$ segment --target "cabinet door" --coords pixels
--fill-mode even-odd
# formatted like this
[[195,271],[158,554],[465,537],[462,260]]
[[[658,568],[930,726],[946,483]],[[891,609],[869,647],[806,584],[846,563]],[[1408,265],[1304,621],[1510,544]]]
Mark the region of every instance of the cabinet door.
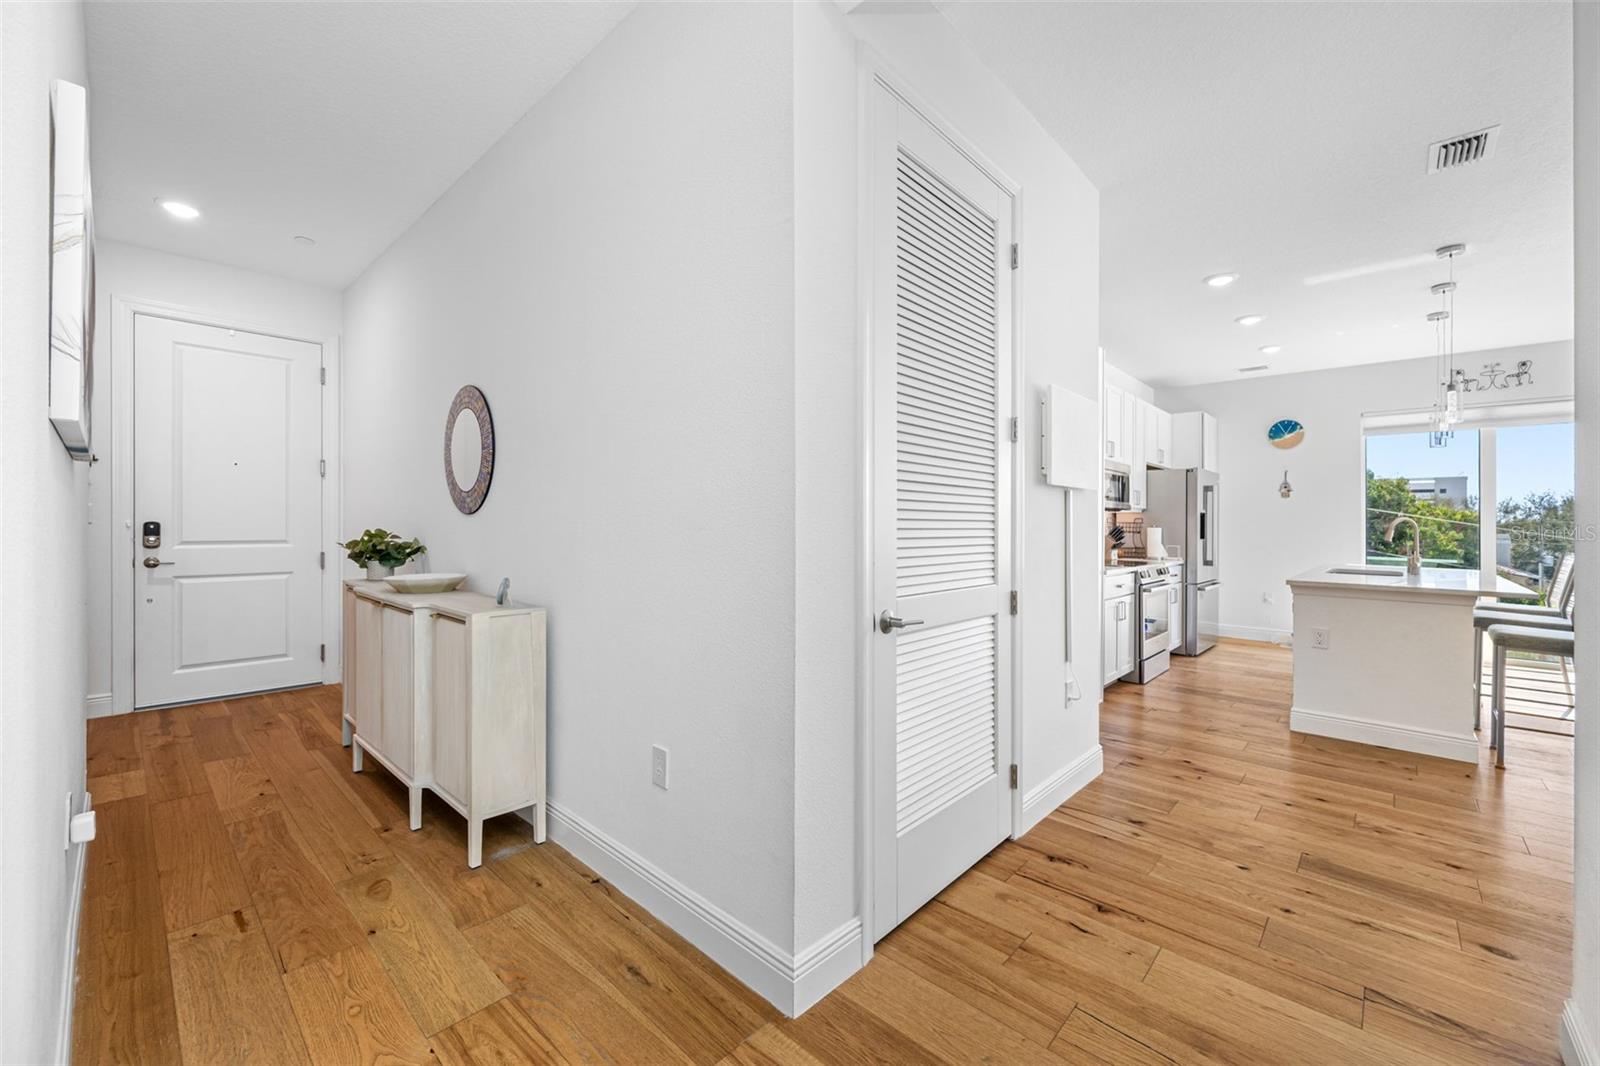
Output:
[[1160,457],[1159,429],[1161,412],[1152,405],[1145,404],[1143,411],[1143,454],[1147,464],[1164,465]]
[[1215,417],[1207,413],[1201,415],[1202,451],[1201,464],[1202,468],[1214,472],[1219,472],[1218,457],[1218,424]]
[[1105,454],[1108,459],[1121,461],[1124,448],[1121,442],[1123,435],[1123,391],[1115,387],[1106,386],[1103,401],[1105,436]]
[[1104,600],[1103,604],[1102,625],[1102,686],[1108,685],[1119,676],[1117,669],[1117,600]]
[[1134,668],[1136,623],[1133,597],[1127,597],[1118,601],[1118,676],[1125,675]]
[[369,745],[380,750],[383,744],[382,727],[382,630],[384,609],[378,603],[356,597],[354,605],[355,651],[353,671],[355,731]]
[[382,693],[381,700],[382,732],[381,752],[399,771],[408,776],[412,773],[414,729],[413,706],[413,617],[410,612],[388,607],[382,609]]
[[344,587],[342,591],[341,614],[341,649],[342,717],[354,723],[355,715],[354,700],[356,689],[356,656],[355,621],[357,598],[350,588]]
[[1158,427],[1157,446],[1157,465],[1170,468],[1175,465],[1173,457],[1173,427],[1171,413],[1163,410],[1156,409]]
[[1130,447],[1129,457],[1130,473],[1130,508],[1134,510],[1144,510],[1147,502],[1147,480],[1145,446],[1146,425],[1148,420],[1149,405],[1137,397],[1129,396],[1132,419],[1132,431],[1128,436]]
[[468,805],[468,747],[470,704],[470,649],[467,624],[461,620],[436,614],[433,621],[432,662],[433,676],[432,764],[435,786],[462,805]]

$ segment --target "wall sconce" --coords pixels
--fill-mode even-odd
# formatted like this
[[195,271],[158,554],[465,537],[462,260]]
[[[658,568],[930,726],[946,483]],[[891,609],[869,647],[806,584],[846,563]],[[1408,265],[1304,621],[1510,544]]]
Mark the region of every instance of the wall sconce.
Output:
[[1288,479],[1287,471],[1285,469],[1283,479],[1278,488],[1279,493],[1281,498],[1289,498],[1292,494],[1293,488]]

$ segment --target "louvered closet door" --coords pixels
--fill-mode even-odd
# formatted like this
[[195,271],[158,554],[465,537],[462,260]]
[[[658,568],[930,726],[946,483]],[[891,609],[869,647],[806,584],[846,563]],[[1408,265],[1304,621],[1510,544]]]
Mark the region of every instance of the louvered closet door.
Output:
[[873,496],[874,582],[877,608],[906,623],[874,637],[874,933],[881,936],[929,900],[1010,833],[1010,681],[1011,363],[1011,196],[887,89],[878,88],[874,116],[874,485]]

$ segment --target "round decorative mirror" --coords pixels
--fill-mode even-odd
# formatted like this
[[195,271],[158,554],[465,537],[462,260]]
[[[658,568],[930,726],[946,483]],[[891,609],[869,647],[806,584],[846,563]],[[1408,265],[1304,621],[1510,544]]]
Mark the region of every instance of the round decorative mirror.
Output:
[[476,386],[468,385],[462,387],[455,396],[446,419],[444,446],[444,459],[447,485],[455,505],[463,514],[473,514],[483,505],[492,481],[495,452],[493,424],[486,398]]

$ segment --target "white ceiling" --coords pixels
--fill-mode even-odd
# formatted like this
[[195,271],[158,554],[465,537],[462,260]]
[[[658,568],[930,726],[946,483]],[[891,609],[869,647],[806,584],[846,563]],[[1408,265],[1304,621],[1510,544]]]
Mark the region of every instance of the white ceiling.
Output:
[[[1446,277],[1445,265],[1428,261],[1308,287],[1305,278],[1426,255],[1440,244],[1466,242],[1470,253],[1457,263],[1457,351],[1465,351],[1572,337],[1571,9],[1567,3],[1030,3],[945,0],[937,5],[1084,170],[1102,193],[1102,340],[1111,363],[1152,383],[1184,384],[1237,378],[1239,367],[1267,362],[1278,373],[1434,354],[1429,285]],[[1502,129],[1495,157],[1454,172],[1427,174],[1426,149],[1431,142],[1499,123]],[[1242,274],[1228,289],[1210,290],[1200,279],[1227,270]],[[1245,329],[1232,320],[1249,312],[1266,314],[1265,323]],[[1267,343],[1284,345],[1277,356],[1257,352]]]
[[[338,287],[349,283],[521,116],[587,54],[633,6],[626,2],[454,3],[174,3],[169,2],[90,2],[87,13],[97,233],[103,237]],[[197,222],[179,223],[155,205],[156,198],[178,198],[203,212]],[[294,242],[296,234],[313,237],[315,247]]]

